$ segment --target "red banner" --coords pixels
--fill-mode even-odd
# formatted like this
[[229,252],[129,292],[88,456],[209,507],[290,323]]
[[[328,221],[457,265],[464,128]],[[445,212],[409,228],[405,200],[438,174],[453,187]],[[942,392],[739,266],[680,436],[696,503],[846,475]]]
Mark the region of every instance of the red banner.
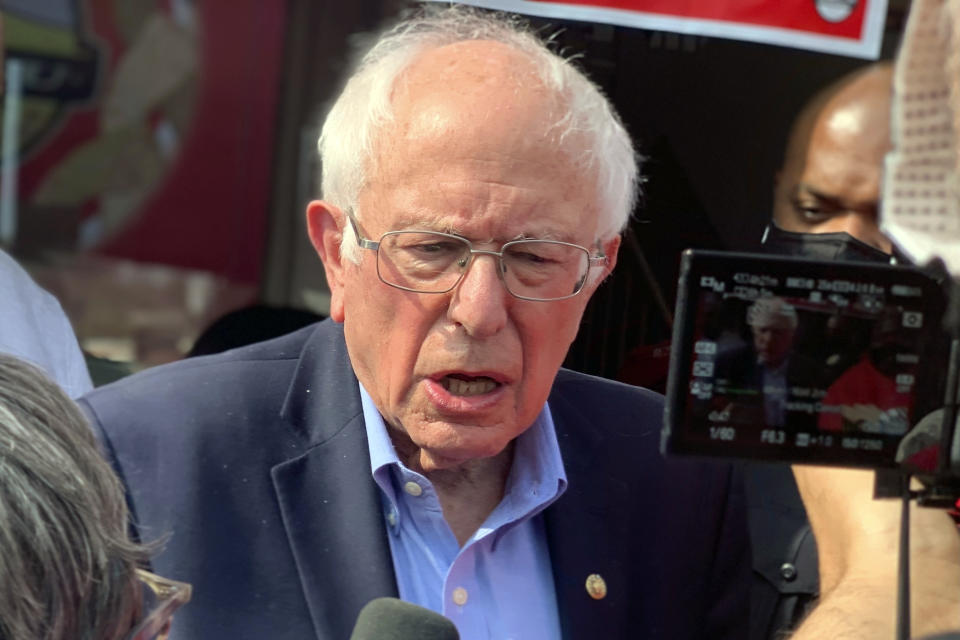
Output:
[[655,30],[734,39],[864,58],[878,58],[887,6],[887,0],[552,0],[462,0],[466,3],[488,8],[553,18],[606,23]]

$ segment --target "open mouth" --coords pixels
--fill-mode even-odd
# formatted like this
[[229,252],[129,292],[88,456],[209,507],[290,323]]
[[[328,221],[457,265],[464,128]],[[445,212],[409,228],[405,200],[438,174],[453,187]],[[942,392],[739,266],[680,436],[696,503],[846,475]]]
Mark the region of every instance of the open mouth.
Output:
[[443,388],[452,395],[459,396],[475,396],[485,394],[490,392],[497,388],[500,384],[491,378],[484,376],[479,376],[475,377],[462,374],[451,374],[442,377],[439,381]]

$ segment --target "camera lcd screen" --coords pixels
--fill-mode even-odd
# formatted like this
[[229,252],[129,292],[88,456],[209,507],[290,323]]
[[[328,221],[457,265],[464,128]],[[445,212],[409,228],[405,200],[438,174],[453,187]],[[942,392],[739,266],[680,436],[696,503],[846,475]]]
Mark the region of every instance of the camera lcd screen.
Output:
[[857,263],[817,262],[766,255],[689,251],[683,253],[662,445],[665,452],[872,467],[893,467],[898,445],[916,420],[918,391],[925,383],[924,363],[930,352],[930,336],[938,334],[943,310],[938,284],[916,269]]

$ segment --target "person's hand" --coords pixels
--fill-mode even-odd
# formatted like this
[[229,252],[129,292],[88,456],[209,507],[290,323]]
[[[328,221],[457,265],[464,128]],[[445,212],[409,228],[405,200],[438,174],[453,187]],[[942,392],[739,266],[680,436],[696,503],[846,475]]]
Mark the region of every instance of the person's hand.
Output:
[[[896,580],[901,504],[895,499],[873,500],[874,473],[869,471],[795,465],[794,472],[818,545],[821,585],[821,602],[793,638],[800,640],[830,637],[834,640],[849,638],[877,639],[894,637],[896,613]],[[913,506],[911,510],[911,599],[912,629],[914,636],[960,628],[960,537],[952,520],[944,511]]]

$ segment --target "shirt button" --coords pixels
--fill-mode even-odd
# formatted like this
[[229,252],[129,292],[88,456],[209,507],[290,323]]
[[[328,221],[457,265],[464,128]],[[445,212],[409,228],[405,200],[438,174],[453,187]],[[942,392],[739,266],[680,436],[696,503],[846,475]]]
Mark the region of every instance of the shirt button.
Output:
[[417,497],[421,495],[423,491],[422,487],[414,481],[409,481],[404,484],[404,489],[406,493],[414,497]]
[[398,519],[397,514],[393,509],[388,511],[386,518],[388,522],[391,527],[396,527]]
[[458,587],[453,590],[452,595],[452,599],[455,604],[461,606],[465,605],[468,599],[468,594],[467,590],[461,587]]

